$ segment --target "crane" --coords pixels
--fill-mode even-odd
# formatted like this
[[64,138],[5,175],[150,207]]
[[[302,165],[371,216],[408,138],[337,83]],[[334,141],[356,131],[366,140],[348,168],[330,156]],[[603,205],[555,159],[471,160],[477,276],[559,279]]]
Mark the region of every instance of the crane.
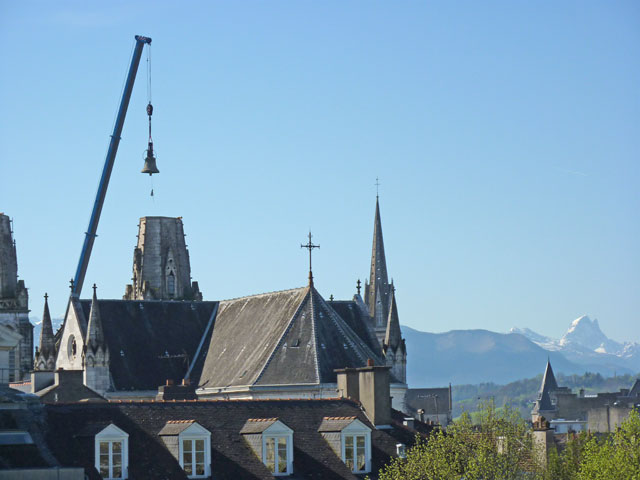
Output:
[[[97,235],[96,233],[110,178],[118,148],[125,119],[137,71],[144,46],[151,44],[151,38],[135,35],[135,45],[113,131],[107,152],[104,165],[90,219],[88,229],[85,233],[85,237],[77,267],[76,273],[71,286],[71,295],[76,297],[80,296],[94,242]],[[153,155],[153,145],[150,138],[149,148],[142,173],[158,173]],[[150,119],[153,108],[149,102],[147,110]]]

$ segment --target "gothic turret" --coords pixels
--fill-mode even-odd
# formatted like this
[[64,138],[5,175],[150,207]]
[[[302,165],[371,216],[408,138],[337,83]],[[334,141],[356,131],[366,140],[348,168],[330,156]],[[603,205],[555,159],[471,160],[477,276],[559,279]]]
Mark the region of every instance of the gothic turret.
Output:
[[103,394],[110,388],[109,362],[110,358],[108,349],[106,343],[101,319],[100,310],[96,292],[96,286],[94,283],[93,290],[93,294],[85,342],[83,349],[83,364],[84,376],[83,380],[85,385],[98,393]]
[[392,282],[391,287],[391,298],[384,342],[383,345],[383,351],[387,360],[387,365],[391,367],[391,373],[401,382],[406,383],[406,347],[404,339],[402,338],[395,296],[395,288]]
[[389,311],[390,291],[390,286],[388,282],[388,278],[383,238],[378,197],[376,197],[376,206],[374,222],[374,228],[370,275],[369,281],[365,283],[365,302],[369,310],[369,314],[374,321],[374,327],[378,338],[382,345],[386,329],[386,323]]
[[182,218],[162,217],[141,217],[139,225],[138,241],[134,253],[132,284],[126,286],[124,300],[203,300],[197,282],[191,282],[191,274],[189,254],[185,242]]
[[36,352],[35,365],[35,370],[52,371],[55,369],[55,360],[56,358],[55,343],[51,318],[48,303],[48,296],[46,292],[44,297],[45,301],[42,321],[42,325],[39,342],[39,347]]

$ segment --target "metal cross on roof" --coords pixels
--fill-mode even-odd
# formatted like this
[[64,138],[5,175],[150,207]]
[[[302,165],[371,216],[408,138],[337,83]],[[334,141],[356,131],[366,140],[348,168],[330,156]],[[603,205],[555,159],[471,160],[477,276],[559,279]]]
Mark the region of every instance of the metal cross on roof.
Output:
[[308,249],[309,253],[309,281],[311,285],[313,283],[312,270],[312,250],[315,248],[320,248],[320,245],[314,245],[312,242],[312,236],[311,231],[309,231],[308,238],[308,243],[306,244],[301,244],[301,248],[305,248]]

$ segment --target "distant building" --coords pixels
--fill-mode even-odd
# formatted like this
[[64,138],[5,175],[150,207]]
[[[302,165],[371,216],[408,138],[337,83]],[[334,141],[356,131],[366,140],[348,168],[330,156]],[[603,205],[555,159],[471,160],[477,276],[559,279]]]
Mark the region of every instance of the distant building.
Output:
[[428,423],[438,424],[444,427],[448,426],[452,421],[452,395],[451,384],[449,387],[439,388],[426,388],[408,389],[406,398],[407,412],[415,418]]
[[594,432],[603,432],[612,431],[628,414],[633,409],[640,405],[640,380],[636,380],[631,389],[622,389],[618,392],[607,392],[594,395],[585,395],[583,389],[577,394],[566,387],[558,387],[550,362],[548,360],[537,400],[532,411],[532,421],[536,422],[542,417],[548,421],[550,425],[557,433],[576,432],[588,429]]
[[33,327],[29,321],[28,292],[23,279],[18,281],[18,267],[15,241],[13,237],[12,224],[10,219],[7,215],[0,213],[0,328],[0,353],[0,370],[0,383],[6,383],[12,381],[19,381],[28,376],[33,366]]

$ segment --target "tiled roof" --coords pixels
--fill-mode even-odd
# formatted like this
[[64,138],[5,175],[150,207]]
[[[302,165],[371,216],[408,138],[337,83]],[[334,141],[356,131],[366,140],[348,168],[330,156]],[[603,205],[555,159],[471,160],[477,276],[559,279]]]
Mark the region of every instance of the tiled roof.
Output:
[[[293,430],[294,452],[294,475],[289,478],[356,479],[317,430],[325,417],[356,418],[372,429],[373,472],[375,472],[395,454],[397,443],[413,444],[416,432],[395,426],[387,430],[375,430],[357,403],[345,399],[335,400],[271,400],[188,402],[152,402],[130,403],[46,405],[48,428],[47,444],[63,466],[80,466],[85,467],[90,479],[99,479],[94,468],[94,444],[92,438],[76,435],[86,425],[101,422],[114,424],[129,434],[129,478],[161,478],[182,479],[186,478],[177,461],[158,438],[158,434],[169,421],[193,420],[211,432],[212,464],[212,478],[217,480],[230,479],[273,479],[272,475],[253,452],[241,433],[243,425],[263,425],[276,418]],[[247,419],[262,420],[248,423]]]

